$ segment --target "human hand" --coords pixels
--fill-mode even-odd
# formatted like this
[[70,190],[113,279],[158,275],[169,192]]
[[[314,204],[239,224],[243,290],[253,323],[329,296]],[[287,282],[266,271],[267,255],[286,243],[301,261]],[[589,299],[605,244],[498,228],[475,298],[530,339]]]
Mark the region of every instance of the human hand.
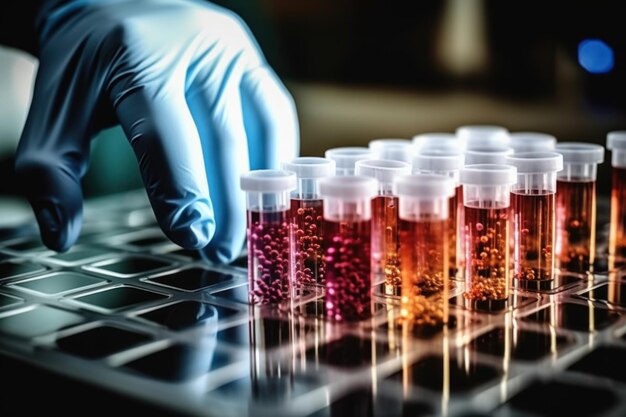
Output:
[[245,200],[239,186],[239,176],[248,169],[278,168],[281,162],[297,156],[299,142],[296,110],[290,95],[266,62],[252,36],[236,15],[210,3],[190,0],[118,1],[72,0],[46,2],[38,18],[40,62],[31,105],[16,157],[16,169],[39,224],[43,242],[50,248],[59,251],[67,250],[78,238],[82,219],[82,194],[80,181],[87,168],[91,137],[101,129],[119,122],[135,152],[148,196],[161,228],[172,241],[188,249],[203,249],[205,256],[214,262],[228,262],[238,255],[245,238]]

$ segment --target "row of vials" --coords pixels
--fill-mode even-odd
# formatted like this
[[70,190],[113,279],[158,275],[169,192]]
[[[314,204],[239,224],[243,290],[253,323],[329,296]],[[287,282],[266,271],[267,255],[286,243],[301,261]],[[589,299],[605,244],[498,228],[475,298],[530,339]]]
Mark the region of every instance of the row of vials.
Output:
[[[593,269],[595,251],[596,195],[597,165],[604,161],[604,146],[580,142],[558,143],[554,137],[539,133],[511,133],[499,126],[463,126],[454,134],[437,133],[418,135],[413,140],[383,139],[372,141],[369,147],[345,147],[326,150],[325,157],[300,157],[285,163],[282,170],[253,170],[241,178],[241,188],[246,192],[248,216],[248,254],[250,301],[254,304],[278,304],[317,290],[323,292],[326,318],[336,322],[366,320],[372,313],[373,277],[382,277],[384,292],[401,302],[401,319],[411,326],[440,326],[447,322],[449,294],[457,278],[464,280],[463,298],[468,307],[493,310],[507,307],[511,286],[541,291],[551,289],[558,270],[584,274]],[[606,145],[612,152],[613,177],[609,258],[614,265],[626,258],[626,131],[609,132]]]

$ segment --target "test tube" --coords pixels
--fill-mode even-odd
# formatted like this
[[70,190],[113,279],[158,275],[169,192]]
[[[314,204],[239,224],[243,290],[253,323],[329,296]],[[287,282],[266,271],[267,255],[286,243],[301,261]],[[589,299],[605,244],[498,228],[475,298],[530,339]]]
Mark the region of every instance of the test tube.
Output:
[[290,223],[290,192],[296,188],[296,174],[292,172],[279,170],[255,170],[241,176],[240,183],[241,189],[246,192],[247,208],[247,236],[248,254],[249,298],[251,304],[271,304],[278,303],[291,297],[291,270],[293,249],[292,245],[293,241],[292,230]]
[[607,134],[607,148],[612,151],[611,163],[612,165],[612,185],[610,209],[609,256],[610,269],[626,265],[626,131],[614,131]]
[[435,174],[447,176],[452,179],[455,185],[455,195],[449,201],[449,232],[448,242],[449,244],[450,276],[454,277],[462,271],[463,261],[463,235],[461,231],[463,223],[463,188],[460,183],[459,178],[460,171],[464,166],[464,156],[461,150],[447,149],[424,149],[414,156],[413,161],[413,173],[420,174]]
[[557,225],[556,246],[555,252],[558,269],[579,273],[585,273],[592,270],[595,259],[596,229],[596,188],[597,164],[602,163],[604,159],[604,148],[600,145],[590,143],[567,142],[557,143],[555,151],[563,155],[564,169],[557,173],[556,218]]
[[486,164],[506,164],[507,156],[513,155],[514,151],[512,147],[493,145],[492,146],[476,147],[465,151],[465,165]]
[[371,152],[369,148],[365,147],[340,147],[336,148],[332,148],[325,151],[325,157],[336,162],[336,176],[352,176],[355,172],[355,164],[357,161],[371,158]]
[[412,154],[414,149],[411,140],[405,139],[394,139],[390,138],[388,139],[376,139],[369,142],[368,146],[371,152],[371,158],[374,159],[391,160],[409,162],[410,164]]
[[324,200],[324,240],[326,271],[326,284],[325,305],[327,317],[336,322],[361,320],[371,317],[372,284],[371,275],[371,202],[377,193],[377,182],[372,178],[361,176],[326,177],[320,180],[320,192]]
[[364,160],[356,162],[356,174],[376,179],[378,188],[377,195],[372,201],[372,242],[371,253],[373,273],[385,275],[384,292],[389,295],[399,295],[401,287],[401,278],[398,251],[399,246],[398,233],[398,198],[394,191],[394,178],[399,175],[406,175],[411,173],[411,165],[407,162],[388,160]]
[[495,146],[509,146],[509,133],[507,129],[503,127],[494,125],[466,125],[456,128],[456,135],[460,141],[464,143],[467,150]]
[[284,164],[283,169],[296,173],[297,181],[296,189],[291,194],[291,213],[294,229],[295,251],[294,269],[295,277],[294,283],[296,292],[305,287],[323,286],[325,270],[323,259],[323,249],[322,245],[323,233],[323,200],[319,193],[319,179],[334,175],[335,169],[335,161],[318,157],[298,157]]
[[396,177],[399,206],[400,263],[402,267],[401,313],[400,320],[408,324],[411,329],[418,332],[442,326],[448,321],[449,275],[449,248],[448,239],[450,199],[455,195],[455,182],[452,178],[441,175],[416,174]]
[[415,151],[419,152],[423,150],[432,149],[447,148],[465,150],[465,144],[453,133],[433,132],[431,133],[424,133],[413,136],[412,141]]
[[508,135],[510,136],[510,141],[509,145],[513,148],[515,153],[530,152],[549,152],[554,150],[556,145],[557,139],[553,136],[545,133],[537,132],[512,132]]
[[509,295],[510,273],[510,204],[511,186],[516,183],[516,167],[509,165],[481,164],[467,166],[460,172],[460,180],[463,185],[465,249],[465,287],[464,298],[473,309],[496,310],[506,307]]
[[563,168],[563,158],[561,154],[550,152],[531,152],[517,154],[508,158],[507,162],[517,168],[517,181],[512,190],[513,225],[514,247],[514,274],[515,282],[520,288],[542,290],[551,289],[554,277],[555,259],[554,255],[555,241],[555,215],[556,173]]

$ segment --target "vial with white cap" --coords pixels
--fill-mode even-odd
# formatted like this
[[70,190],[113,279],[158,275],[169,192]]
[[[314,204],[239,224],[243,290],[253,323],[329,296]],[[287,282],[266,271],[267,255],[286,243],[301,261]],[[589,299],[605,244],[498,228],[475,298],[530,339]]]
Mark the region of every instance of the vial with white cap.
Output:
[[371,159],[371,152],[369,148],[356,146],[354,147],[342,147],[327,149],[325,152],[325,157],[336,162],[336,176],[350,176],[355,174],[355,163],[360,160]]
[[513,148],[506,146],[498,146],[494,145],[490,146],[478,147],[471,149],[465,151],[465,165],[486,164],[506,164],[506,160],[508,156],[513,155],[514,151]]
[[412,154],[414,149],[411,140],[406,139],[387,138],[383,139],[376,139],[369,142],[368,147],[371,152],[371,158],[374,159],[391,160],[409,162],[410,164]]
[[530,152],[548,152],[554,150],[557,142],[556,138],[552,135],[540,132],[525,132],[513,132],[509,133],[510,141],[509,145],[513,148],[515,153]]
[[411,173],[411,165],[406,162],[390,160],[364,160],[356,162],[356,174],[374,178],[377,182],[377,195],[372,202],[372,245],[371,252],[373,273],[377,276],[384,275],[384,293],[390,295],[398,295],[401,287],[400,267],[398,257],[398,249],[399,245],[397,224],[398,220],[398,199],[394,189],[394,178],[400,175],[406,175]]
[[465,144],[453,133],[437,132],[430,133],[424,133],[413,136],[412,141],[415,151],[420,152],[424,150],[437,149],[460,149],[462,152],[465,148]]
[[465,289],[464,298],[471,307],[484,310],[497,310],[506,307],[508,301],[510,280],[510,202],[511,188],[516,182],[517,171],[515,167],[510,165],[481,164],[467,166],[461,170],[460,178],[464,188],[464,222],[465,244]]
[[249,296],[251,304],[272,304],[281,302],[291,297],[291,280],[293,245],[292,231],[290,217],[290,192],[296,188],[296,173],[280,170],[255,170],[241,176],[240,183],[241,189],[246,192],[247,210],[247,234],[248,256]]
[[308,287],[323,286],[325,270],[323,259],[323,200],[319,192],[319,179],[335,175],[335,162],[326,158],[316,157],[299,157],[283,164],[283,169],[296,173],[297,181],[297,186],[291,193],[291,213],[294,230],[295,249],[294,262],[294,281],[296,292]]
[[372,312],[371,246],[371,202],[377,193],[377,182],[373,178],[361,176],[345,176],[341,177],[328,177],[320,180],[320,192],[324,200],[324,240],[326,271],[325,313],[329,319],[336,322],[353,321],[369,318]]
[[514,245],[514,277],[516,286],[526,289],[543,290],[552,289],[554,277],[555,259],[554,255],[555,241],[555,212],[556,180],[557,172],[563,168],[563,158],[561,154],[553,152],[531,152],[515,154],[507,159],[507,163],[517,168],[517,181],[512,190],[513,227]]
[[503,127],[494,125],[466,125],[456,128],[456,134],[459,140],[465,144],[465,149],[469,150],[479,148],[490,147],[494,146],[499,147],[504,147],[509,146],[509,130]]
[[597,165],[604,161],[604,148],[600,145],[591,143],[571,142],[565,142],[556,144],[555,151],[563,155],[563,170],[557,173],[556,217],[557,229],[555,252],[557,267],[561,270],[585,274],[592,269],[595,260],[596,230],[596,191]]
[[460,183],[459,176],[460,171],[464,166],[464,155],[460,149],[443,149],[424,149],[414,156],[413,161],[413,173],[420,174],[435,174],[447,176],[452,179],[455,186],[455,195],[449,199],[449,235],[448,240],[450,248],[449,252],[450,266],[450,276],[455,277],[461,274],[463,263],[463,236],[462,232],[463,200],[463,188]]
[[399,202],[400,263],[402,267],[401,313],[400,320],[413,332],[425,332],[442,326],[448,322],[449,277],[449,260],[448,227],[450,200],[455,194],[455,183],[453,179],[444,175],[414,174],[396,177],[396,184]]
[[608,133],[607,138],[607,147],[612,153],[611,159],[612,169],[612,185],[610,209],[609,268],[612,269],[626,265],[626,130],[622,131],[613,131]]

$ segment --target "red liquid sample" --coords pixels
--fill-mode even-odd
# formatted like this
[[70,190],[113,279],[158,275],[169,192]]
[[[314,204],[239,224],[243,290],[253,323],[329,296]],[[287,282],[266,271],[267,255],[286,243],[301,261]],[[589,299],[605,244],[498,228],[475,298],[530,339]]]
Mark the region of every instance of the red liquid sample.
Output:
[[333,321],[355,321],[371,317],[371,262],[370,258],[371,240],[371,221],[339,222],[325,220],[324,239],[326,270],[326,314]]
[[309,200],[291,199],[291,208],[292,216],[295,228],[294,232],[295,244],[295,284],[296,288],[308,287],[315,285],[325,285],[325,265],[323,259],[323,250],[322,246],[323,234],[323,200]]
[[412,326],[427,327],[441,326],[447,322],[447,308],[449,283],[448,238],[449,220],[417,221],[400,219],[399,224],[400,250],[400,261],[402,265],[402,301],[401,320]]
[[250,302],[254,304],[264,304],[280,302],[290,297],[290,269],[291,241],[290,234],[291,230],[289,210],[277,212],[264,212],[248,211],[247,215],[248,233],[248,258]]
[[385,276],[385,294],[395,295],[399,294],[402,283],[400,271],[400,265],[398,253],[399,246],[398,233],[398,198],[390,196],[378,196],[372,200],[372,255],[374,272],[382,272]]
[[555,192],[533,191],[537,194],[520,194],[513,192],[510,197],[514,215],[514,277],[519,280],[550,281],[554,278],[554,265],[555,219]]
[[472,303],[479,303],[495,301],[504,301],[508,299],[509,289],[509,262],[510,257],[509,250],[509,222],[510,208],[476,208],[477,203],[466,203],[464,212],[465,220],[465,235],[466,285],[464,297]]
[[622,168],[614,167],[612,173],[612,183],[610,225],[609,253],[610,257],[611,269],[618,266],[622,266],[626,265],[626,168]]
[[582,273],[589,271],[595,259],[595,241],[596,205],[596,181],[574,182],[557,180],[556,211],[556,258],[558,267],[563,270]]

